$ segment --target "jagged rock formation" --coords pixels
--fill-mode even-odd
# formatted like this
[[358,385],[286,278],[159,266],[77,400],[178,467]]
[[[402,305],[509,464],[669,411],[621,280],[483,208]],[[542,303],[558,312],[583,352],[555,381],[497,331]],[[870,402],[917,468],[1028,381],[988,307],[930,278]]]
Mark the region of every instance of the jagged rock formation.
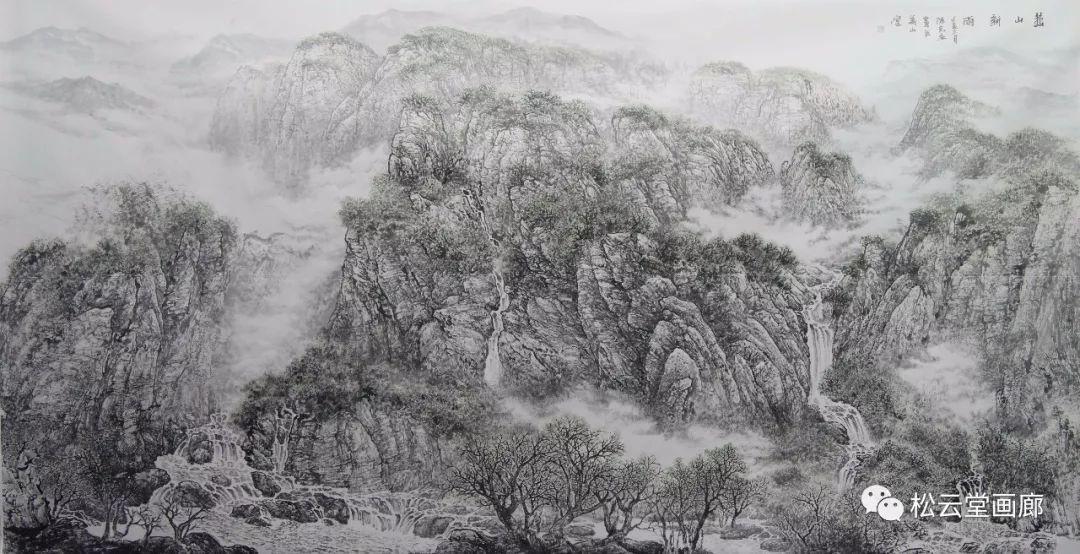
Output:
[[738,62],[714,62],[701,67],[692,76],[688,92],[689,111],[696,117],[708,123],[723,127],[734,127],[766,141],[786,145],[798,144],[804,141],[822,142],[828,139],[830,127],[844,128],[874,119],[873,111],[863,107],[856,96],[825,76],[802,69],[790,68],[771,68],[755,73]]
[[45,83],[37,84],[24,83],[8,85],[8,87],[26,95],[39,99],[62,104],[72,110],[89,113],[104,109],[113,109],[139,112],[154,107],[154,102],[148,98],[138,94],[116,83],[105,83],[90,76],[77,78],[63,78]]
[[55,464],[73,463],[76,451],[85,464],[96,458],[82,450],[63,450],[85,445],[92,452],[108,453],[119,466],[141,471],[151,466],[155,456],[175,447],[177,427],[189,418],[207,414],[215,403],[212,378],[237,236],[231,224],[214,216],[204,204],[160,204],[143,188],[121,188],[109,193],[109,202],[120,210],[89,223],[101,241],[91,247],[62,242],[35,243],[18,253],[0,292],[0,366],[4,367],[3,394],[8,415],[5,428],[6,441],[34,436],[34,447]]
[[358,42],[338,34],[325,33],[301,42],[289,63],[284,68],[276,87],[277,95],[268,115],[268,140],[263,146],[263,153],[271,172],[290,183],[304,179],[307,168],[312,164],[331,165],[353,152],[355,138],[352,133],[338,131],[337,126],[342,120],[336,116],[349,105],[356,102],[358,93],[372,80],[378,63],[376,54]]
[[914,111],[907,131],[896,149],[898,153],[913,151],[923,159],[924,166],[921,172],[924,177],[936,176],[947,170],[953,171],[961,178],[975,178],[987,176],[995,171],[995,159],[1002,154],[1002,141],[993,135],[979,131],[973,127],[973,120],[995,114],[997,110],[980,102],[971,100],[949,85],[935,85],[922,93]]
[[643,105],[618,109],[612,117],[614,138],[623,160],[634,165],[636,170],[648,173],[652,182],[639,189],[650,205],[660,203],[671,207],[673,212],[681,216],[694,201],[709,205],[737,203],[750,188],[763,185],[773,177],[774,170],[766,155],[755,142],[736,131],[720,131],[671,118]]
[[1008,183],[1007,187],[970,200],[951,200],[912,213],[910,225],[898,244],[887,245],[879,241],[869,241],[845,280],[845,302],[838,340],[842,352],[867,354],[876,359],[894,360],[929,341],[932,336],[955,333],[973,337],[981,347],[987,369],[998,395],[998,414],[1013,427],[1033,430],[1043,424],[1056,395],[1075,395],[1080,344],[1067,324],[1080,316],[1080,303],[1076,302],[1080,237],[1075,224],[1080,218],[1080,203],[1076,180],[1080,166],[1077,156],[1065,148],[1063,141],[1042,131],[1026,130],[1012,134],[1004,140],[994,177]]
[[[395,489],[423,484],[438,472],[440,445],[450,433],[486,418],[492,392],[540,399],[584,384],[620,392],[634,398],[669,426],[689,421],[739,422],[764,426],[783,424],[803,409],[808,389],[808,365],[801,310],[810,293],[792,273],[795,257],[754,237],[708,241],[676,230],[688,207],[720,190],[740,191],[772,170],[755,144],[735,133],[700,132],[693,141],[685,126],[640,107],[615,115],[612,130],[601,126],[582,105],[539,92],[514,97],[477,89],[445,104],[420,96],[407,101],[390,155],[388,178],[377,183],[372,198],[345,207],[347,249],[338,300],[321,345],[293,365],[288,375],[256,386],[240,418],[255,426],[268,407],[296,401],[304,417],[291,468],[298,475],[356,487],[375,479]],[[333,393],[347,400],[330,413],[288,381],[335,380],[354,381]],[[267,433],[259,431],[252,441],[264,449]],[[427,406],[445,402],[434,419]],[[699,183],[689,177],[696,172],[712,180]]]
[[[26,458],[24,475],[39,475],[47,487],[64,487],[64,498],[79,498],[79,509],[98,518],[119,505],[137,505],[148,500],[124,488],[136,486],[158,456],[175,451],[185,429],[201,421],[227,401],[230,366],[235,365],[232,329],[235,314],[258,311],[260,295],[276,294],[275,276],[305,260],[272,245],[287,241],[239,235],[232,223],[215,215],[209,206],[143,185],[101,189],[96,202],[86,209],[79,225],[80,240],[36,242],[18,252],[0,289],[0,388],[5,410],[5,456]],[[39,520],[24,522],[30,527],[42,524],[42,512],[32,512]],[[193,456],[209,457],[210,449],[192,449]]]
[[273,108],[278,93],[277,84],[284,70],[284,66],[280,64],[270,64],[263,68],[243,66],[238,69],[218,98],[211,124],[209,139],[211,148],[232,156],[254,157],[260,154],[260,148],[269,142],[269,114]]
[[226,73],[230,75],[240,67],[246,65],[252,65],[269,60],[287,60],[295,47],[295,43],[287,40],[270,38],[249,34],[236,34],[228,35],[223,34],[215,36],[198,52],[173,64],[170,70],[175,75],[193,76],[200,79],[211,78]]
[[[327,33],[305,40],[283,72],[241,69],[218,103],[210,143],[229,152],[258,152],[275,178],[287,184],[302,185],[310,168],[332,166],[346,161],[361,147],[387,143],[396,129],[402,99],[417,92],[448,100],[470,87],[488,85],[515,90],[538,89],[616,96],[623,85],[645,82],[658,77],[660,68],[633,63],[616,55],[601,55],[581,50],[525,45],[445,28],[429,28],[403,38],[380,59],[364,46],[342,35]],[[279,91],[267,110],[265,99],[267,90]]]
[[793,219],[831,227],[840,226],[853,221],[858,215],[858,190],[862,179],[854,169],[850,157],[841,153],[822,153],[815,143],[807,142],[796,147],[791,160],[781,165],[780,182],[785,213]]

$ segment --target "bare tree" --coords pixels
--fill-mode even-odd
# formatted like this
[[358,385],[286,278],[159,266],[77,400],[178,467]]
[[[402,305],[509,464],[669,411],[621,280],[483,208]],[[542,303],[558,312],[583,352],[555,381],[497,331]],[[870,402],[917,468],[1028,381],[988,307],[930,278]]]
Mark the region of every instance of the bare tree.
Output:
[[544,427],[542,434],[549,451],[544,466],[545,483],[541,489],[542,501],[550,513],[550,519],[546,527],[553,535],[562,537],[564,527],[579,517],[594,512],[603,506],[599,493],[602,486],[610,481],[617,467],[624,448],[618,437],[593,429],[580,417],[565,416],[554,419]]
[[159,527],[163,517],[163,513],[160,507],[152,504],[145,504],[140,506],[126,508],[126,523],[122,532],[117,528],[117,538],[126,538],[133,526],[143,529],[144,533],[140,541],[141,546],[145,549],[153,532]]
[[660,533],[665,546],[665,551],[671,551],[690,544],[691,531],[689,525],[693,518],[693,514],[700,508],[690,468],[682,459],[676,459],[675,463],[664,470],[651,507],[653,516],[660,527]]
[[721,494],[721,501],[722,511],[731,515],[730,523],[734,528],[738,516],[742,514],[751,504],[763,498],[765,489],[765,483],[759,480],[750,480],[740,476],[734,476]]
[[793,492],[771,508],[771,517],[781,535],[788,539],[798,551],[825,552],[856,552],[879,553],[894,552],[901,542],[903,525],[895,522],[888,522],[876,517],[867,517],[857,497],[848,494],[839,496],[828,485],[818,484]]
[[689,462],[690,474],[699,504],[692,527],[690,545],[692,549],[697,549],[700,543],[702,532],[706,524],[722,506],[723,497],[733,478],[747,469],[746,465],[734,446],[728,444],[719,448],[709,449]]
[[547,456],[548,446],[543,436],[531,429],[516,428],[500,430],[488,435],[466,437],[460,450],[461,463],[452,470],[451,479],[452,487],[459,492],[479,497],[492,508],[500,522],[514,540],[524,547],[532,548],[539,544],[537,536],[542,508],[540,490],[544,485],[543,463]]
[[660,467],[652,456],[624,462],[619,462],[617,466],[600,485],[596,491],[607,536],[603,542],[620,542],[632,531],[642,525],[647,516],[647,506],[653,501],[658,478],[660,474]]
[[697,549],[700,545],[703,530],[707,522],[722,509],[724,497],[734,478],[746,471],[746,465],[734,446],[728,444],[721,447],[710,449],[686,462],[679,460],[665,471],[654,505],[654,511],[668,547],[686,546],[693,550]]
[[175,540],[182,542],[198,523],[207,517],[210,509],[214,507],[214,502],[208,491],[192,481],[182,481],[164,495],[160,507],[161,516],[166,520],[173,532]]

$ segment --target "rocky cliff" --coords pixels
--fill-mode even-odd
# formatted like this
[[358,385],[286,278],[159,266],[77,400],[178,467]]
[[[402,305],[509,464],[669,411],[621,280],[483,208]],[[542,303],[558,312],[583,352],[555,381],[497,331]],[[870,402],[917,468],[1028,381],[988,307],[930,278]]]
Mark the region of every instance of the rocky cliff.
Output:
[[1075,224],[1080,218],[1080,198],[1077,194],[1078,159],[1060,140],[1042,131],[1024,130],[1005,137],[994,164],[998,188],[940,199],[933,206],[913,212],[905,235],[895,244],[870,239],[851,266],[843,285],[844,305],[837,341],[841,351],[866,353],[877,359],[895,360],[937,336],[958,335],[971,338],[979,344],[990,379],[997,393],[999,416],[1014,428],[1036,431],[1044,425],[1051,406],[1075,397],[1080,343],[1064,322],[1074,321],[1080,313],[1076,300],[1080,239]]
[[[229,402],[231,371],[238,365],[234,326],[238,314],[252,315],[262,310],[262,298],[278,293],[277,282],[287,267],[303,263],[302,248],[282,246],[283,238],[239,234],[232,223],[216,215],[209,206],[144,184],[100,189],[80,220],[76,238],[36,242],[19,251],[0,290],[0,394],[6,414],[3,440],[7,465],[17,460],[22,472],[45,479],[45,493],[97,517],[123,503],[139,504],[148,498],[135,487],[158,456],[173,452],[186,429],[204,420]],[[57,514],[33,511],[14,517],[27,527],[49,523]],[[23,492],[30,482],[17,482]]]
[[[446,28],[427,28],[404,37],[381,58],[351,38],[329,32],[303,41],[282,73],[240,71],[219,102],[210,142],[231,153],[257,151],[275,178],[291,185],[303,184],[309,168],[333,166],[348,160],[360,147],[386,144],[396,131],[403,98],[419,93],[445,100],[452,99],[469,87],[492,86],[513,90],[540,88],[561,92],[613,96],[625,87],[655,80],[663,71],[658,67],[637,63],[613,54],[596,54],[585,50],[522,44]],[[278,91],[267,108],[251,109],[255,101],[267,87]]]
[[[496,396],[546,399],[583,386],[615,391],[636,400],[667,427],[697,421],[769,427],[789,423],[805,406],[809,380],[802,308],[812,295],[794,274],[794,255],[752,236],[708,240],[679,229],[690,204],[738,195],[772,173],[771,165],[753,142],[735,133],[689,132],[687,125],[641,107],[618,112],[609,123],[596,119],[587,106],[545,93],[506,95],[479,88],[446,103],[420,96],[407,100],[392,147],[387,176],[377,183],[370,199],[349,203],[341,212],[348,229],[340,292],[321,345],[293,365],[288,375],[256,385],[239,419],[255,426],[276,406],[298,403],[302,418],[293,471],[300,475],[355,486],[378,479],[384,487],[414,487],[429,481],[438,470],[442,442],[490,417]],[[344,398],[340,411],[326,411],[301,383],[334,381],[341,380],[318,398]],[[256,431],[252,442],[267,445],[266,432]],[[345,440],[348,447],[333,447],[329,437]]]
[[199,203],[161,203],[147,188],[127,187],[108,191],[108,205],[118,208],[88,223],[92,245],[58,241],[34,243],[17,254],[0,296],[0,353],[4,370],[5,444],[23,448],[32,437],[34,449],[56,462],[76,463],[75,458],[91,457],[77,447],[88,444],[139,470],[172,446],[178,426],[210,412],[216,402],[213,380],[226,295],[234,269],[232,259],[238,240],[235,228]]
[[845,128],[874,119],[873,111],[863,106],[857,96],[827,77],[804,69],[788,68],[770,68],[756,73],[738,62],[715,62],[703,66],[692,75],[688,91],[689,111],[702,121],[723,127],[734,127],[770,143],[789,146],[806,141],[822,142],[829,139],[829,128]]
[[785,214],[792,219],[805,221],[834,228],[851,222],[858,217],[858,198],[862,177],[855,171],[850,157],[844,154],[822,152],[815,143],[807,142],[796,147],[790,160],[782,165],[779,177]]
[[994,172],[996,160],[1002,149],[1001,140],[994,135],[980,131],[975,126],[977,120],[997,114],[996,108],[968,98],[950,85],[936,85],[924,91],[920,96],[905,135],[895,150],[901,153],[910,151],[921,158],[923,162],[922,177],[936,176],[947,170],[954,171],[959,178],[973,178],[984,177]]

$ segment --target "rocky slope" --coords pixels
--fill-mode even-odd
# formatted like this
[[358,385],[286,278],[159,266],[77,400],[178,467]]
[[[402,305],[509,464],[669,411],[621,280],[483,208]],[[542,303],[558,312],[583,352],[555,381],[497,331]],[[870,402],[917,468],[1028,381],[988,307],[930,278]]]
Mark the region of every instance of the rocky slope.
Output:
[[[506,95],[480,89],[447,103],[420,96],[407,100],[391,152],[388,177],[377,183],[371,198],[348,205],[342,212],[348,229],[341,289],[322,344],[292,366],[288,375],[256,385],[240,418],[250,424],[264,420],[275,406],[298,404],[303,417],[291,470],[308,478],[357,487],[373,483],[400,489],[421,485],[437,474],[442,443],[458,431],[490,416],[492,395],[541,399],[583,386],[616,391],[637,401],[668,427],[700,420],[768,427],[792,421],[804,408],[809,384],[802,306],[812,295],[793,274],[793,255],[752,236],[709,240],[678,230],[690,203],[735,196],[773,171],[757,145],[736,133],[696,132],[643,107],[619,111],[608,126],[583,106],[545,93]],[[310,379],[346,381],[319,396],[346,399],[337,411],[326,411],[301,384]],[[266,448],[266,432],[257,430],[251,441]],[[347,445],[334,447],[333,436]]]
[[1076,193],[1077,157],[1061,149],[1061,142],[1037,130],[1014,133],[1004,141],[1005,168],[998,176],[1008,181],[1006,188],[970,202],[945,201],[932,208],[916,211],[902,240],[893,246],[871,241],[853,267],[855,272],[845,282],[849,299],[838,339],[843,350],[870,352],[876,358],[895,359],[928,342],[931,336],[942,332],[971,334],[979,341],[995,381],[1001,414],[1018,426],[1030,428],[1041,426],[1054,394],[1075,392],[1078,341],[1067,325],[1055,324],[1076,319],[1080,305],[1075,302],[1080,238],[1074,225],[1080,215],[1080,202]]
[[977,130],[974,125],[977,119],[997,114],[996,108],[970,99],[949,85],[936,85],[924,91],[920,96],[907,130],[895,151],[901,153],[909,151],[922,158],[924,166],[921,174],[925,177],[936,176],[947,170],[954,172],[961,178],[972,178],[985,177],[995,171],[996,158],[1002,155],[1002,142],[997,136]]
[[[387,144],[396,129],[403,98],[418,93],[450,100],[469,87],[492,86],[513,90],[539,88],[572,93],[617,96],[622,88],[657,78],[661,69],[632,62],[615,55],[601,55],[582,50],[526,45],[445,28],[429,28],[405,37],[381,58],[350,38],[328,33],[303,41],[282,73],[241,70],[219,101],[210,141],[231,152],[257,151],[276,180],[293,185],[303,185],[309,168],[333,166],[348,160],[360,147]],[[269,106],[254,100],[270,89],[279,91]],[[252,139],[261,136],[265,138],[252,144]]]
[[858,214],[858,193],[862,178],[855,170],[849,156],[841,153],[826,153],[821,151],[815,143],[809,142],[799,145],[795,150],[791,159],[783,164],[780,171],[780,182],[785,213],[789,218],[831,227],[841,226],[855,220]]
[[[262,298],[279,292],[276,282],[286,267],[303,263],[303,256],[279,237],[240,236],[231,223],[215,215],[209,206],[139,184],[103,189],[81,218],[77,239],[35,242],[18,253],[0,290],[0,351],[6,466],[17,460],[23,475],[36,476],[61,498],[95,517],[129,500],[134,506],[148,499],[132,489],[158,456],[174,451],[185,430],[226,405],[235,354],[233,328],[236,315],[259,312]],[[30,528],[47,522],[45,512],[30,511],[13,519]]]
[[704,122],[723,127],[733,127],[766,141],[788,146],[807,141],[823,142],[829,138],[829,128],[844,128],[875,119],[873,111],[864,107],[856,96],[825,76],[807,70],[792,68],[769,68],[755,73],[738,62],[715,62],[701,67],[692,76],[688,91],[689,111]]

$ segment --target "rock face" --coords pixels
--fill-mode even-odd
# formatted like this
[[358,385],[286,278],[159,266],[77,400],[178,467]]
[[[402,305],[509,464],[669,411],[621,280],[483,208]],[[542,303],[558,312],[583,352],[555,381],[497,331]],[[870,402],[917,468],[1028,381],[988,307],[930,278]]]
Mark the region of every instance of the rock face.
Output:
[[91,435],[111,426],[114,417],[138,427],[136,418],[154,403],[162,407],[152,412],[177,417],[207,413],[213,405],[211,379],[226,293],[233,271],[232,258],[237,246],[236,230],[226,221],[215,218],[204,205],[182,204],[169,210],[143,189],[124,188],[113,193],[126,219],[114,225],[110,222],[101,242],[91,248],[62,242],[36,243],[18,253],[0,293],[0,354],[3,358],[5,392],[12,398],[11,411],[50,415],[74,398],[86,403],[86,418],[57,425],[55,431],[70,427]]
[[862,179],[854,169],[850,157],[844,154],[821,152],[816,144],[808,142],[800,145],[795,149],[791,160],[782,165],[780,175],[783,202],[786,215],[794,219],[832,227],[840,226],[853,221],[858,215],[858,191]]
[[268,115],[268,140],[263,149],[266,163],[273,174],[291,183],[303,180],[309,165],[332,165],[353,152],[355,136],[350,131],[336,128],[342,121],[339,114],[358,102],[361,90],[370,82],[379,63],[376,54],[364,45],[340,34],[325,33],[300,42],[276,86],[277,93]]
[[[408,100],[392,145],[387,178],[377,183],[370,199],[351,203],[341,212],[348,229],[340,292],[321,345],[293,365],[285,379],[301,383],[309,374],[350,383],[332,394],[353,401],[332,412],[311,399],[291,451],[290,470],[311,480],[361,487],[374,477],[384,488],[420,487],[439,471],[442,432],[484,418],[484,403],[493,393],[542,398],[583,385],[616,391],[634,399],[667,425],[708,421],[770,426],[788,421],[802,410],[808,390],[808,368],[801,309],[811,294],[793,275],[794,256],[753,236],[711,241],[678,230],[688,208],[696,202],[735,197],[772,173],[771,165],[753,142],[736,133],[692,132],[654,112],[638,109],[615,114],[611,128],[599,123],[583,105],[540,92],[517,96],[476,89],[447,104],[421,97]],[[285,400],[303,403],[304,388],[282,393],[283,385],[268,381],[253,388],[244,415]]]
[[[361,147],[386,144],[397,129],[402,99],[416,92],[450,100],[469,87],[491,85],[520,90],[536,87],[553,90],[612,96],[625,83],[635,84],[656,78],[662,69],[630,62],[615,55],[600,55],[583,50],[520,44],[445,28],[427,28],[404,37],[380,58],[367,47],[341,34],[325,33],[303,41],[283,71],[242,69],[220,97],[210,138],[211,144],[225,152],[258,155],[276,179],[289,185],[303,185],[309,168],[336,166],[348,160]],[[268,90],[278,91],[271,98]]]
[[786,68],[772,68],[755,73],[738,62],[715,62],[703,66],[693,74],[688,92],[690,112],[702,120],[715,125],[740,129],[771,143],[791,145],[807,141],[822,142],[829,138],[829,128],[843,128],[872,120],[874,116],[872,111],[864,107],[856,96],[825,76],[802,69]]
[[993,135],[979,131],[972,126],[975,119],[996,114],[996,109],[968,98],[949,85],[937,85],[922,92],[908,128],[896,150],[901,153],[911,151],[922,158],[924,163],[922,175],[928,177],[940,175],[944,170],[951,170],[962,178],[975,178],[987,176],[995,171],[995,159],[1003,153],[1002,141]]
[[270,64],[263,68],[241,65],[219,96],[212,120],[209,140],[211,148],[234,156],[256,156],[269,141],[269,114],[274,105],[277,92],[276,85],[285,67],[280,64]]
[[[241,236],[230,222],[216,216],[208,206],[146,185],[106,188],[87,208],[78,229],[93,241],[89,245],[76,240],[32,243],[13,259],[8,277],[0,286],[0,364],[6,416],[4,432],[12,440],[32,440],[37,452],[24,473],[29,481],[58,482],[77,470],[66,465],[83,456],[95,461],[97,476],[129,475],[134,499],[143,499],[169,479],[153,466],[158,456],[174,453],[184,438],[184,431],[219,409],[225,400],[234,332],[229,313],[251,304],[255,285],[265,294],[274,294],[273,276],[287,260],[254,264],[246,243],[255,239]],[[189,464],[212,463],[215,450],[209,436],[194,434],[183,453]],[[79,406],[79,417],[72,417],[72,406]]]
[[255,64],[268,60],[287,60],[295,46],[292,41],[270,38],[249,34],[236,34],[228,35],[222,34],[215,36],[198,52],[173,64],[170,70],[174,75],[186,77],[213,78],[225,73],[231,74],[241,66]]

